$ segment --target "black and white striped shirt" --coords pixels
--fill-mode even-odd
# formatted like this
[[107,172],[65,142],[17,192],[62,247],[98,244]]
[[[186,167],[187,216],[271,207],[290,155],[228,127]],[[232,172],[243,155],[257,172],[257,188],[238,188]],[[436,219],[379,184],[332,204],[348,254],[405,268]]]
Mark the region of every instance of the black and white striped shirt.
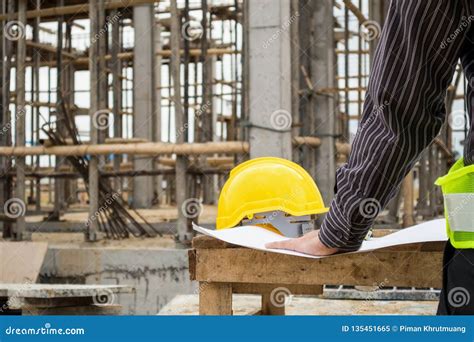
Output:
[[336,193],[320,230],[320,239],[324,245],[344,251],[355,250],[359,248],[379,209],[384,207],[395,194],[402,180],[414,165],[423,151],[438,134],[445,120],[445,93],[452,80],[458,60],[460,59],[469,85],[467,93],[468,112],[471,117],[470,133],[466,141],[464,157],[466,165],[474,163],[474,122],[473,118],[474,54],[474,0],[392,0],[388,14],[375,55],[373,69],[371,73],[361,122],[347,163],[336,171]]

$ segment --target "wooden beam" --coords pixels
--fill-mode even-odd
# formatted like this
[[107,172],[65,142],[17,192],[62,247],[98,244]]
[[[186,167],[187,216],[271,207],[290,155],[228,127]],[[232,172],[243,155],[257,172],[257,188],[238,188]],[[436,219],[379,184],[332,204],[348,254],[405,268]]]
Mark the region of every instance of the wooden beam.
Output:
[[[56,54],[57,53],[57,49],[55,46],[48,44],[41,43],[35,42],[28,40],[27,42],[26,40],[26,45],[33,48],[49,52]],[[64,50],[61,51],[61,52],[63,56],[67,57],[68,58],[73,59],[77,58],[77,55],[73,53],[68,52]]]
[[261,310],[261,315],[285,315],[285,305],[287,290],[285,287],[275,287],[262,293],[261,304],[262,309]]
[[0,147],[0,155],[9,156],[48,155],[77,156],[94,155],[120,154],[139,155],[158,155],[162,154],[193,155],[218,153],[229,154],[247,153],[249,149],[248,142],[243,142],[236,141],[232,142],[187,143],[180,144],[166,143],[142,143],[120,144],[99,144],[66,146],[55,146],[51,147],[39,146],[18,147],[4,146]]
[[353,4],[351,0],[343,0],[343,1],[345,5],[354,15],[358,20],[360,25],[363,25],[367,20],[367,19],[358,7],[354,4]]
[[[40,17],[52,17],[64,15],[72,15],[82,13],[89,13],[89,4],[87,3],[76,5],[57,7],[45,8],[37,10],[31,10],[26,12],[26,18],[29,19]],[[107,1],[105,4],[105,9],[107,10],[131,7],[143,4],[147,4],[159,2],[159,0],[116,0],[112,1]],[[18,17],[18,13],[8,14],[0,15],[0,21],[7,20]]]
[[266,292],[270,292],[277,287],[283,287],[287,289],[292,295],[319,295],[323,293],[323,287],[319,285],[306,285],[284,284],[259,284],[237,283],[232,283],[232,292],[235,294],[261,294]]
[[287,284],[328,285],[372,285],[383,282],[386,286],[429,287],[440,288],[442,281],[441,273],[442,265],[442,250],[438,243],[436,251],[424,251],[423,244],[404,246],[405,250],[393,249],[380,250],[366,253],[338,255],[320,259],[312,259],[266,252],[243,248],[209,249],[195,249],[195,280],[202,282]]
[[232,285],[227,283],[211,283],[203,282],[199,284],[199,315],[232,315]]

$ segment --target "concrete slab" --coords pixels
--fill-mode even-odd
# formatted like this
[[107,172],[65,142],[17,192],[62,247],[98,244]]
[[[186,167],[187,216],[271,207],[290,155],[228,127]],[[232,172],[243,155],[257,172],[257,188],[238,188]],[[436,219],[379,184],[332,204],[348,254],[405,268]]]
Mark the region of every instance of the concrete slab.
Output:
[[42,282],[55,283],[73,283],[115,285],[125,285],[133,287],[137,290],[133,293],[121,293],[114,297],[114,302],[123,306],[123,313],[133,315],[155,315],[166,304],[178,294],[196,293],[197,284],[190,281],[189,276],[187,250],[183,249],[146,248],[140,248],[112,247],[104,248],[100,246],[93,248],[66,245],[51,247],[48,251],[41,272]]
[[0,241],[0,283],[35,283],[37,279],[47,251],[47,243],[43,242],[20,242]]
[[0,283],[0,297],[10,297],[33,298],[47,298],[70,297],[94,297],[103,292],[116,293],[130,293],[134,291],[133,286],[117,285],[96,285],[74,284],[16,284]]

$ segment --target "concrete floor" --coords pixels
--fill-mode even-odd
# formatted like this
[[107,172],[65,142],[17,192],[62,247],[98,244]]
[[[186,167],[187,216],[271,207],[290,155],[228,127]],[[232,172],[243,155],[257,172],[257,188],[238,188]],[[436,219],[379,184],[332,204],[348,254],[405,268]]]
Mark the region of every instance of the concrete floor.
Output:
[[[286,311],[287,315],[435,315],[438,301],[392,301],[370,300],[345,300],[327,299],[305,296],[294,296],[289,299]],[[198,315],[198,294],[177,296],[159,311],[159,315]],[[252,295],[233,295],[233,307],[234,315],[246,315],[256,311],[260,308],[260,296]]]

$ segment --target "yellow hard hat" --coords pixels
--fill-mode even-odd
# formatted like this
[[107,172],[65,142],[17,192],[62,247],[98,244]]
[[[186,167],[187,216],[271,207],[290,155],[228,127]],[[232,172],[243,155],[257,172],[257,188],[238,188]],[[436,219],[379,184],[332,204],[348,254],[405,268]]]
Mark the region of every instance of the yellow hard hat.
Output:
[[219,197],[216,228],[221,229],[235,227],[244,219],[250,219],[256,214],[271,211],[281,211],[293,216],[300,216],[325,213],[329,210],[324,205],[322,197],[312,177],[300,166],[288,160],[272,157],[262,157],[247,161],[235,167],[223,187]]

